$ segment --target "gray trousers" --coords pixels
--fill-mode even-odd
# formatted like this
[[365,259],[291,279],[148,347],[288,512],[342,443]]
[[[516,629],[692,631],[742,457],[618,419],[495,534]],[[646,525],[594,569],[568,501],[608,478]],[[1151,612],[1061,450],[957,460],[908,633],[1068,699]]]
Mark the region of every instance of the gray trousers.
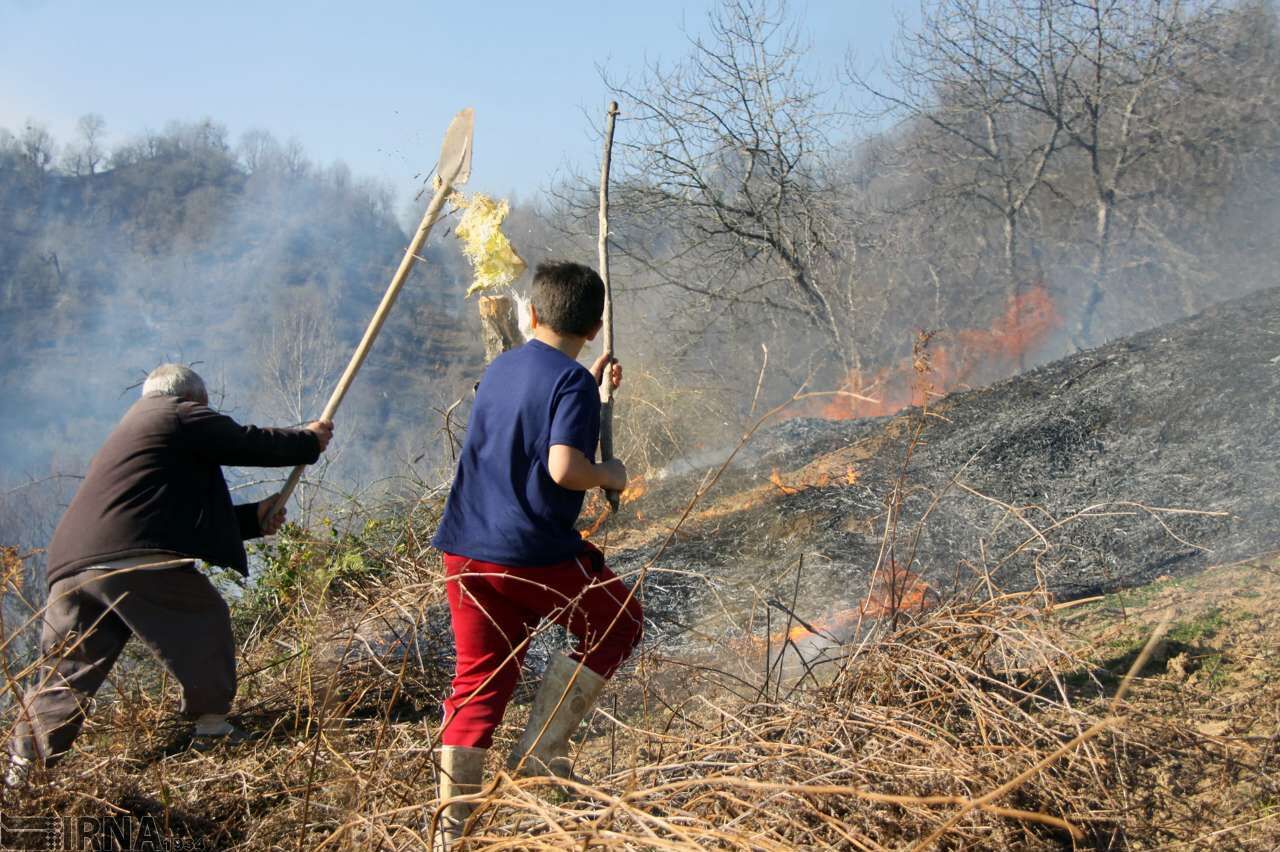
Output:
[[189,716],[229,712],[236,688],[235,653],[228,606],[210,582],[190,561],[175,567],[92,568],[53,583],[46,608],[41,639],[42,663],[24,700],[15,732],[14,753],[50,764],[69,749],[83,727],[92,699],[132,635],[142,640],[178,680],[183,692],[182,710]]

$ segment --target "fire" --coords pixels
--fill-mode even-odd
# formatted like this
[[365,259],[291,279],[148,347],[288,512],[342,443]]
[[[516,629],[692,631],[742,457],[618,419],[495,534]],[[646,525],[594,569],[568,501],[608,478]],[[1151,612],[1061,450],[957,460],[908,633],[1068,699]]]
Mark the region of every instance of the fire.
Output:
[[811,488],[825,488],[834,484],[853,485],[857,483],[861,475],[855,467],[849,466],[841,473],[820,464],[809,465],[784,479],[777,467],[771,469],[769,480],[783,495],[792,495]]
[[928,608],[931,590],[927,583],[918,575],[908,570],[899,568],[891,562],[888,575],[877,580],[866,600],[859,607],[865,618],[880,618],[889,616],[896,612],[922,611]]
[[990,381],[1015,373],[1024,366],[1026,357],[1042,346],[1063,321],[1045,285],[1038,283],[1015,295],[1008,301],[1004,313],[987,329],[965,329],[939,333],[930,349],[927,381],[921,381],[921,367],[913,358],[878,371],[868,381],[859,371],[851,372],[841,390],[873,398],[875,402],[848,396],[837,397],[817,413],[829,419],[847,419],[888,415],[907,407],[923,405],[931,393],[947,393],[981,381]]
[[[852,634],[861,622],[889,617],[896,613],[923,611],[929,607],[931,590],[927,583],[917,574],[891,565],[887,577],[879,578],[865,600],[855,607],[842,609],[812,623],[819,633],[844,638]],[[795,625],[787,632],[786,638],[794,643],[814,634],[804,625]],[[773,641],[780,644],[782,637],[780,633]]]
[[629,482],[620,496],[620,504],[624,505],[628,504],[645,495],[649,489],[644,477],[638,477]]
[[[587,528],[580,531],[582,537],[588,539],[598,532],[611,512],[608,507],[600,497],[598,491],[593,491],[588,503],[584,506],[583,515],[595,512],[595,516]],[[644,477],[637,477],[631,481],[620,495],[620,505],[627,505],[645,495],[649,489]],[[643,513],[636,512],[636,520],[643,520]]]
[[[859,610],[854,608],[847,608],[839,611],[826,618],[819,620],[812,625],[821,633],[835,633],[856,623]],[[788,639],[794,642],[799,641],[813,634],[809,629],[801,625],[796,625],[790,629],[787,635]]]
[[607,506],[601,506],[598,512],[588,527],[580,531],[580,534],[583,539],[589,539],[597,533],[611,512]]
[[769,478],[771,483],[776,487],[785,495],[789,495],[797,493],[804,488],[785,484],[781,476],[777,467],[773,467]]

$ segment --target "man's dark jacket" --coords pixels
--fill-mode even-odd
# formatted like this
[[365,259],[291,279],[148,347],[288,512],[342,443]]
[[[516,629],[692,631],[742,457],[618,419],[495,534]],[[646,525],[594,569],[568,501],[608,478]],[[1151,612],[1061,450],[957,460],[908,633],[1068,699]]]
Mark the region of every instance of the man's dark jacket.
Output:
[[320,455],[319,439],[303,429],[267,429],[241,425],[203,405],[160,394],[141,398],[126,414],[91,462],[88,473],[53,535],[48,552],[48,580],[50,584],[95,564],[154,553],[181,554],[247,574],[247,560],[242,541],[260,535],[256,504],[233,506],[220,466],[225,465],[271,467],[314,463]]

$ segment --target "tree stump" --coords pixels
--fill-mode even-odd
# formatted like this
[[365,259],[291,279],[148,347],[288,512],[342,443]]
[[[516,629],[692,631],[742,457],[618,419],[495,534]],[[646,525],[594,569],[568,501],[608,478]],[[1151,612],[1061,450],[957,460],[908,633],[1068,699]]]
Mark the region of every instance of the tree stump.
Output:
[[517,317],[514,300],[508,296],[484,296],[479,299],[479,312],[482,324],[486,362],[490,362],[500,354],[525,342]]

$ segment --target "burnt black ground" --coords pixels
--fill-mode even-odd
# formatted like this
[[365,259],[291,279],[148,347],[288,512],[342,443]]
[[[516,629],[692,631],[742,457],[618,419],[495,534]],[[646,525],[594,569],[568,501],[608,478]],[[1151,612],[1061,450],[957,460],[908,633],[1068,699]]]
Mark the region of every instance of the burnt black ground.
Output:
[[[1219,305],[1192,318],[1071,356],[986,388],[955,393],[937,403],[901,481],[905,496],[893,551],[897,562],[921,574],[941,593],[971,589],[986,576],[1006,591],[1030,588],[1041,580],[1059,597],[1076,597],[1133,585],[1280,549],[1280,288]],[[857,421],[790,420],[760,433],[703,504],[719,511],[690,521],[682,535],[658,559],[645,594],[650,601],[684,610],[707,582],[720,588],[760,582],[803,554],[808,562],[800,596],[813,611],[861,593],[880,552],[883,528],[919,409],[887,418]],[[854,466],[859,478],[787,494],[766,486],[771,468],[787,476],[815,460],[837,471]],[[633,506],[651,516],[666,515],[693,491],[706,468],[667,478]],[[625,571],[652,558],[656,546],[624,537],[610,558]],[[763,486],[763,499],[741,501],[743,492]],[[662,569],[690,572],[704,582],[664,573]],[[991,500],[1018,508],[1019,517]]]

